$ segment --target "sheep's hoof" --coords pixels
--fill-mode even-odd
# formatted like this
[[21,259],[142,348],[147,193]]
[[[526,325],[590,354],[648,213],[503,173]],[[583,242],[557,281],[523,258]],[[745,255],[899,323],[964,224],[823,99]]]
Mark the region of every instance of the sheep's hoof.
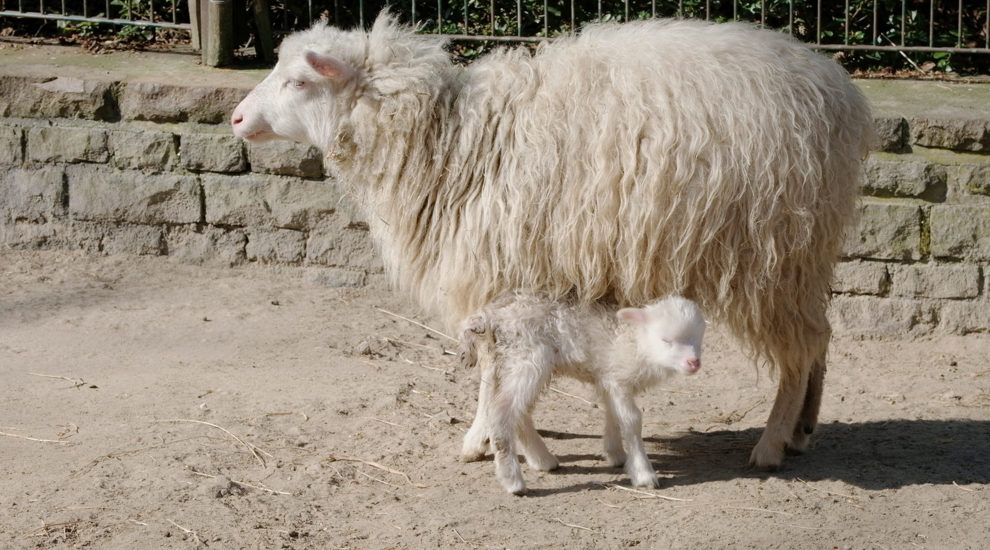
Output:
[[654,474],[650,474],[652,475],[636,478],[638,479],[631,479],[632,485],[636,487],[659,489],[660,487],[660,479]]
[[531,468],[538,471],[551,471],[556,470],[560,467],[559,462],[552,454],[544,457],[534,457],[526,456],[526,463]]
[[503,481],[503,486],[508,493],[518,496],[524,496],[528,491],[524,480],[520,480],[516,481]]
[[765,445],[763,441],[760,441],[753,450],[749,462],[749,467],[769,471],[773,471],[780,467],[783,461],[784,453],[784,449],[776,449],[769,445]]
[[788,455],[801,455],[807,450],[810,440],[809,434],[802,430],[796,430],[785,449],[785,453]]

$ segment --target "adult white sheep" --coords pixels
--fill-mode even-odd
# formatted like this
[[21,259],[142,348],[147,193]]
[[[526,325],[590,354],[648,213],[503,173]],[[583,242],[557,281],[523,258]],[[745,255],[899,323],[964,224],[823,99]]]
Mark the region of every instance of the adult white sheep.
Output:
[[850,224],[854,224],[861,166],[873,137],[868,104],[840,66],[781,33],[755,30],[747,25],[665,20],[588,26],[580,35],[541,45],[534,55],[523,49],[499,51],[464,68],[453,64],[441,38],[418,35],[383,13],[370,31],[343,31],[320,24],[284,39],[276,68],[232,113],[234,132],[249,141],[288,139],[317,145],[328,154],[362,206],[391,278],[424,306],[444,316],[450,327],[507,290],[526,289],[558,297],[573,292],[585,303],[607,297],[621,304],[639,304],[674,293],[697,301],[709,317],[726,325],[779,375],[779,390],[766,427],[750,458],[756,467],[777,468],[787,451],[803,452],[817,423],[830,330],[826,312],[834,266]]

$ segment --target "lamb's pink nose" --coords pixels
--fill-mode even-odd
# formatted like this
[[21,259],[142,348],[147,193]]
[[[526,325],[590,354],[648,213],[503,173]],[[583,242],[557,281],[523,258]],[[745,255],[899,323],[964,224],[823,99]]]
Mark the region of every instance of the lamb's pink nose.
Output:
[[689,372],[694,372],[698,371],[701,367],[701,363],[700,359],[688,359],[687,364]]

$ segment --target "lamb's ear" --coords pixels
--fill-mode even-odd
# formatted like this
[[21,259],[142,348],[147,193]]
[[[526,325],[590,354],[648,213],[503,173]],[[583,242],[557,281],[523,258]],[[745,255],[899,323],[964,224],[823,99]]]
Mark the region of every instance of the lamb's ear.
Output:
[[646,310],[639,308],[624,308],[619,310],[616,314],[618,318],[634,324],[645,324],[647,321]]
[[308,51],[305,56],[307,63],[320,75],[335,81],[342,82],[348,81],[352,79],[355,73],[354,68],[342,61],[332,56],[315,53],[317,52]]

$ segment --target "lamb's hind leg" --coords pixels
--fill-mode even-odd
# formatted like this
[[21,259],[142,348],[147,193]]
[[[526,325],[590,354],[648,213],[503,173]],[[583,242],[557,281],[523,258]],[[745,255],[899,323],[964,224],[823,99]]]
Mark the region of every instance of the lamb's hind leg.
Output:
[[809,376],[802,409],[791,439],[786,450],[787,454],[801,454],[806,450],[810,440],[810,436],[817,428],[820,408],[824,385],[824,378],[826,371],[826,358],[824,354],[813,362]]
[[461,457],[464,462],[475,462],[483,459],[489,447],[489,410],[495,386],[495,374],[493,357],[494,349],[494,343],[490,334],[486,334],[475,341],[476,365],[479,371],[480,381],[477,413],[470,429],[464,439],[461,452]]

